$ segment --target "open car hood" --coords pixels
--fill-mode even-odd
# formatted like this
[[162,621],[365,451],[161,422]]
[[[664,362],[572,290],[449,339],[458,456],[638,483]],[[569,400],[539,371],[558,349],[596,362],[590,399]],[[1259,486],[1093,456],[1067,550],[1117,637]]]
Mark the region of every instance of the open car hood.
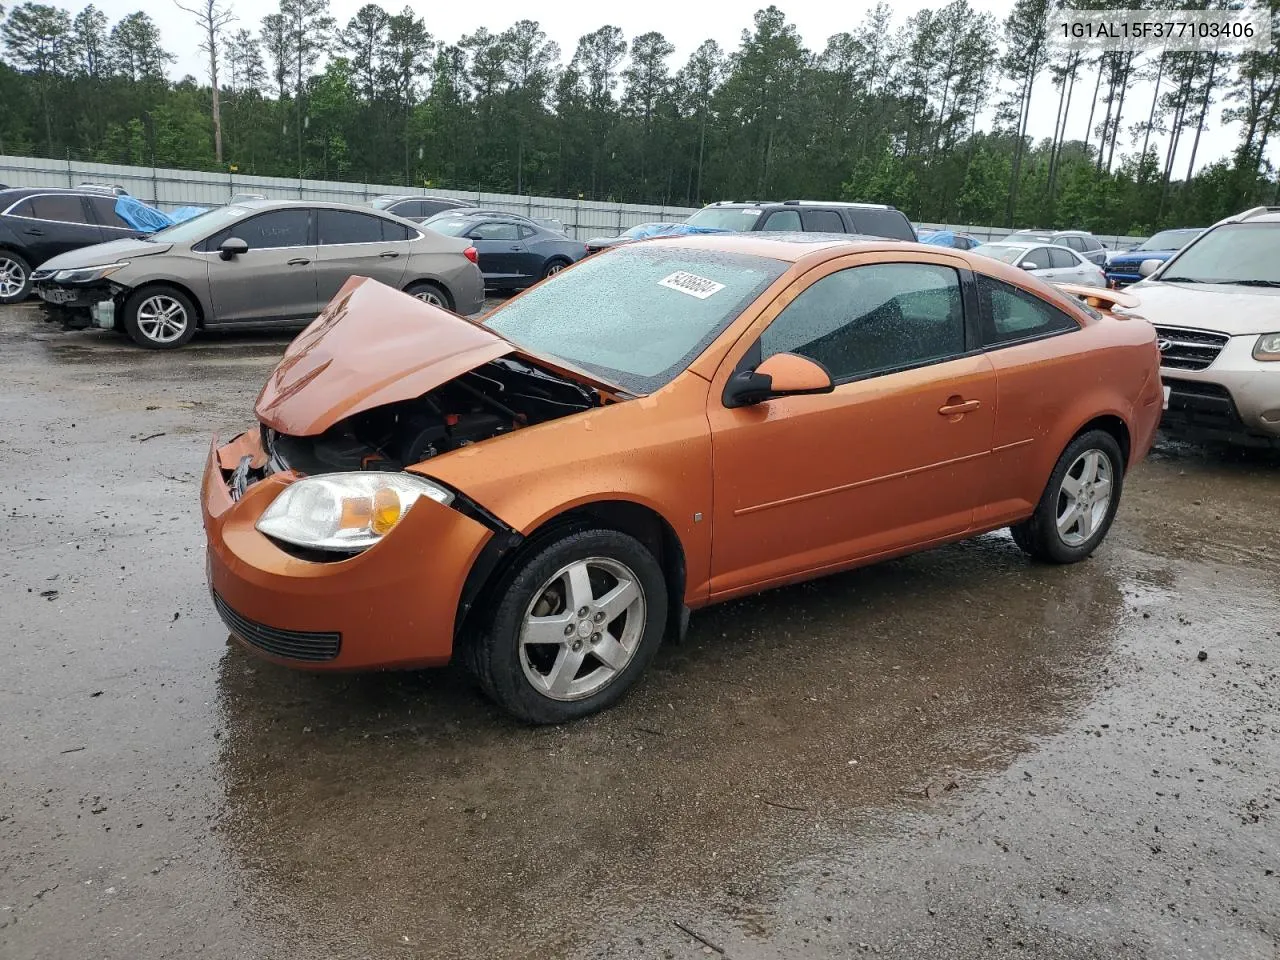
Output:
[[526,352],[488,328],[423,302],[368,278],[351,277],[321,314],[293,340],[260,393],[254,410],[259,420],[273,430],[296,437],[320,434],[337,422],[362,411],[416,397],[490,361],[511,354],[565,378],[613,394],[626,394],[621,388],[557,361]]

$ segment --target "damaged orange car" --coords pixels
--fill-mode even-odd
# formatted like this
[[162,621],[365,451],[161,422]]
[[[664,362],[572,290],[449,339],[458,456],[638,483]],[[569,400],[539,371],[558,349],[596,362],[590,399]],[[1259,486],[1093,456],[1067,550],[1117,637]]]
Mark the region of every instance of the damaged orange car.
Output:
[[489,695],[525,722],[561,722],[616,702],[646,668],[665,635],[679,635],[697,607],[1010,526],[1018,546],[1044,562],[1070,563],[1088,556],[1104,538],[1118,507],[1125,473],[1148,452],[1163,406],[1152,326],[1105,312],[1131,295],[1089,288],[1092,306],[1002,263],[956,250],[896,242],[761,234],[672,238],[633,244],[580,263],[474,323],[366,279],[352,278],[322,315],[293,342],[256,401],[257,428],[211,450],[202,491],[212,598],[234,637],[276,662],[319,670],[437,666],[460,654]]

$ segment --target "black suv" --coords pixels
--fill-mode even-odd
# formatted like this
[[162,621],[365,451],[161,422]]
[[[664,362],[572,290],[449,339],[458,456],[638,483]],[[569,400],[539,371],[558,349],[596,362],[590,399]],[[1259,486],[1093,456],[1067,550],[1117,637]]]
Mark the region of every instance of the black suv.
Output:
[[686,220],[687,225],[740,232],[757,231],[792,232],[845,233],[880,237],[915,242],[917,238],[914,228],[905,215],[895,207],[878,204],[797,200],[788,200],[781,202],[721,202],[709,204]]
[[107,191],[48,188],[20,188],[0,191],[0,305],[22,301],[30,291],[32,270],[50,258],[75,249],[118,239],[142,236],[115,213],[115,195]]

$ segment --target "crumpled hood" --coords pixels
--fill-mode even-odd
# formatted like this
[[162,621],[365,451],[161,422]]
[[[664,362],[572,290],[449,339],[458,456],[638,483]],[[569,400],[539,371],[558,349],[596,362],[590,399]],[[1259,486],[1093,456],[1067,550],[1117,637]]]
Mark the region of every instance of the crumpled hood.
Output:
[[1231,335],[1247,335],[1280,332],[1280,288],[1256,288],[1214,284],[1183,284],[1146,280],[1127,288],[1126,292],[1138,296],[1140,303],[1131,313],[1144,317],[1154,325],[1168,325],[1216,331]]
[[39,269],[63,269],[82,268],[110,264],[122,260],[132,260],[141,257],[163,254],[171,248],[173,244],[135,239],[122,239],[85,247],[56,256],[41,264]]
[[554,360],[524,352],[492,330],[443,309],[425,303],[368,278],[352,276],[325,309],[291,344],[261,391],[254,410],[261,423],[281,433],[296,436],[316,435],[353,414],[417,396],[497,358],[512,354],[591,387],[614,393],[621,389]]

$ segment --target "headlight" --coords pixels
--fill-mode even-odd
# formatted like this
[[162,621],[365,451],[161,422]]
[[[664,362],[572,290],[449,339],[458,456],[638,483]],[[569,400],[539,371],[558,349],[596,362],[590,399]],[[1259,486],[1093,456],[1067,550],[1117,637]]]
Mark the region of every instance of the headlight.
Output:
[[1252,354],[1255,359],[1261,361],[1280,361],[1280,333],[1272,333],[1260,336],[1256,343]]
[[302,479],[285,488],[257,521],[256,528],[265,535],[296,545],[311,548],[355,553],[374,545],[395,527],[417,499],[424,496],[446,505],[454,499],[452,493],[425,479],[406,473],[361,472],[332,474]]
[[53,275],[53,281],[61,283],[88,283],[104,279],[112,274],[129,265],[127,261],[106,265],[60,270]]

